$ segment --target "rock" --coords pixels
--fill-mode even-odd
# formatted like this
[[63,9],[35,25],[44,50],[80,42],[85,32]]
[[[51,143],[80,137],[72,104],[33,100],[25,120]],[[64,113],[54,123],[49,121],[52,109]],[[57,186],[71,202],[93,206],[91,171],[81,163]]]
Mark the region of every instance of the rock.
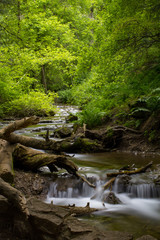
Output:
[[159,240],[149,235],[145,235],[141,237],[135,240]]
[[67,122],[72,122],[78,120],[78,117],[75,115],[71,113],[69,113],[69,114],[66,118],[66,122],[69,123]]
[[124,174],[123,175],[119,175],[117,178],[117,189],[118,193],[125,192],[126,192],[126,189],[130,182],[130,180],[133,178],[131,176]]
[[61,138],[65,138],[71,136],[72,132],[73,132],[72,128],[66,126],[62,126],[64,127],[61,127],[55,130],[54,133],[54,137]]
[[79,153],[83,153],[98,152],[104,151],[104,150],[100,142],[86,138],[85,138],[81,136],[76,136],[75,138],[70,141],[66,140],[62,141],[60,146],[61,152]]
[[160,185],[160,175],[154,180],[155,184]]
[[81,152],[85,153],[85,152],[89,153],[90,152],[97,152],[101,151],[102,147],[101,144],[94,140],[93,140],[86,138],[77,137],[76,139],[75,137],[75,140],[72,146],[72,151],[75,152],[79,152],[77,151]]
[[63,240],[68,240],[72,239],[77,240],[109,240],[132,240],[131,234],[112,231],[104,232],[99,230],[95,227],[90,225],[85,222],[80,221],[76,218],[71,216],[69,210],[62,207],[51,204],[47,204],[37,199],[33,198],[28,199],[27,204],[30,214],[29,220],[24,219],[8,202],[4,197],[0,197],[0,206],[6,206],[4,214],[0,214],[0,239],[15,240]]
[[118,147],[118,146],[122,139],[124,131],[122,130],[124,129],[118,128],[110,128],[103,134],[102,138],[103,144],[106,148],[113,148]]
[[110,192],[106,194],[103,196],[103,201],[110,204],[121,204],[121,200],[120,202],[119,198],[117,198],[113,192]]
[[43,173],[36,174],[31,172],[25,172],[21,170],[15,170],[14,185],[17,189],[21,191],[26,197],[36,196],[39,198],[45,198],[48,192],[51,179],[51,177],[49,176],[43,175]]
[[95,139],[100,140],[102,140],[102,135],[98,134],[96,131],[90,130],[87,129],[85,132],[85,137],[93,140]]

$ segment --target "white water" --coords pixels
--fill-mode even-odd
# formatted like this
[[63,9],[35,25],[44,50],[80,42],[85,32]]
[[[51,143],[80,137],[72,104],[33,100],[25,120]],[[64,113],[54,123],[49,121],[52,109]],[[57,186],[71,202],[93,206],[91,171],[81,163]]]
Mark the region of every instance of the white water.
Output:
[[[122,203],[120,204],[111,204],[105,203],[101,200],[102,198],[102,193],[100,185],[102,185],[102,182],[98,181],[96,190],[89,187],[84,183],[78,187],[70,187],[63,191],[58,191],[58,183],[51,183],[50,190],[47,197],[46,202],[50,203],[52,200],[54,204],[59,205],[73,205],[85,207],[89,201],[90,207],[99,209],[99,211],[94,213],[97,215],[110,215],[123,214],[141,216],[148,218],[154,219],[160,221],[160,199],[156,196],[160,194],[160,190],[156,188],[154,184],[148,184],[132,185],[127,188],[128,192],[124,193],[118,193],[118,187],[114,185],[114,193],[119,199]],[[91,199],[91,197],[96,194],[96,199]],[[137,196],[133,198],[133,192],[137,194]],[[106,193],[110,191],[105,191]]]

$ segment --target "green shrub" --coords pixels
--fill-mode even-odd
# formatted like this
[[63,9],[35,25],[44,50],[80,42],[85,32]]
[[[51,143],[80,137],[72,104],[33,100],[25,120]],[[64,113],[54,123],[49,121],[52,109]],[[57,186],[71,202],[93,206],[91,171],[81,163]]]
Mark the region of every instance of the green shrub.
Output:
[[106,114],[107,113],[103,112],[98,108],[93,106],[94,107],[88,106],[86,106],[88,107],[84,109],[86,110],[82,110],[82,111],[79,115],[79,122],[82,126],[83,123],[87,124],[87,128],[92,128],[102,124],[103,123],[103,119]]
[[73,100],[71,89],[68,89],[60,91],[58,93],[58,101],[62,103],[71,103]]
[[53,107],[54,101],[55,96],[56,98],[56,94],[51,94],[47,95],[41,92],[35,92],[33,91],[28,94],[24,94],[22,95],[18,98],[11,101],[7,104],[6,104],[4,109],[6,114],[11,116],[22,117],[34,115],[41,116],[47,116],[54,115],[56,110],[54,106]]

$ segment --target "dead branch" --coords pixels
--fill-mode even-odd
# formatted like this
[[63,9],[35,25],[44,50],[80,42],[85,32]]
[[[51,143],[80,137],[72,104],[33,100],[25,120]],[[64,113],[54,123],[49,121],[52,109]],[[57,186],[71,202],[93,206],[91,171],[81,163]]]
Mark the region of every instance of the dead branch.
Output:
[[69,215],[79,216],[91,214],[92,213],[99,210],[99,209],[94,208],[90,208],[89,203],[89,201],[85,207],[76,207],[75,204],[67,206],[59,206],[61,207],[69,210]]
[[81,175],[80,175],[77,171],[75,175],[80,178],[82,179],[82,181],[86,182],[90,187],[95,188],[96,188],[96,186],[88,181],[88,180]]
[[102,188],[105,190],[112,187],[112,185],[114,182],[116,178],[117,177],[114,177],[112,178],[103,185]]
[[117,172],[109,173],[107,173],[107,177],[116,177],[116,176],[125,174],[129,175],[141,173],[145,172],[148,168],[152,166],[153,162],[151,162],[146,165],[146,166],[139,168],[135,170],[127,171],[126,170]]

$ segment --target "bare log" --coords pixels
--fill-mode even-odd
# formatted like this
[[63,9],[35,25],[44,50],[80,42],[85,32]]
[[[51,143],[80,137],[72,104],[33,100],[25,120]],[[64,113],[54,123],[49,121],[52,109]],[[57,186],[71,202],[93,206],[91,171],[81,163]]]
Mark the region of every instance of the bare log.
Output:
[[52,150],[54,149],[56,151],[58,143],[56,141],[48,139],[47,141],[43,139],[37,139],[25,136],[15,134],[13,132],[20,129],[25,128],[31,125],[34,125],[38,123],[40,119],[38,117],[34,116],[26,118],[25,118],[16,121],[12,123],[11,123],[2,129],[0,131],[0,138],[5,140],[11,143],[19,143],[25,146],[26,146],[38,149],[48,150]]
[[9,137],[11,133],[17,130],[28,127],[28,126],[37,124],[38,123],[40,119],[36,116],[31,116],[33,117],[24,118],[20,120],[14,121],[16,122],[11,123],[2,129],[0,131],[0,138],[4,138],[2,139],[8,140],[6,139],[5,138]]
[[27,219],[29,215],[29,213],[26,203],[27,203],[25,198],[23,194],[19,191],[11,186],[7,183],[1,178],[0,179],[0,194],[7,198],[9,202],[10,203],[11,203],[13,207],[17,208],[20,212],[21,213],[22,213]]
[[107,173],[107,177],[116,177],[116,176],[125,174],[128,175],[136,174],[145,172],[148,168],[152,166],[153,162],[148,163],[146,166],[136,169],[137,170],[125,171],[127,170],[117,172],[109,173]]
[[0,139],[0,177],[7,182],[12,183],[13,181],[13,168],[12,157],[12,153],[14,149],[15,145],[11,145],[11,144],[4,140]]

